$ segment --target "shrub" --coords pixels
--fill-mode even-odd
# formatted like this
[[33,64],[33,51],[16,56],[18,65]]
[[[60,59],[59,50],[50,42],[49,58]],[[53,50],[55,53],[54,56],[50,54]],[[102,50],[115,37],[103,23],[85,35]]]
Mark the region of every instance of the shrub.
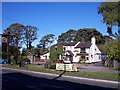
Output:
[[48,61],[46,62],[44,67],[50,69],[55,69],[56,67],[55,63],[51,62],[52,61]]

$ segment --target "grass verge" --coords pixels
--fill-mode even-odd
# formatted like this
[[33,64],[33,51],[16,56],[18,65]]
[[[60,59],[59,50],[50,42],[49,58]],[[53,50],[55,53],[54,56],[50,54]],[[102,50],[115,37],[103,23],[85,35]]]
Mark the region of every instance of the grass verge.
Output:
[[[67,71],[63,74],[68,75],[79,76],[84,77],[99,78],[104,79],[108,79],[112,80],[110,79],[114,80],[118,80],[119,77],[120,79],[120,75],[118,74],[109,73],[101,72],[95,72],[85,71],[71,72],[67,72]],[[34,64],[27,64],[29,65],[24,65],[26,66],[22,67],[22,69],[31,70],[43,72],[55,73],[56,74],[60,74],[64,71],[58,71],[54,69],[47,69],[43,67],[36,67],[36,65]],[[4,64],[2,66],[4,67],[15,68],[19,69],[20,68],[19,65]]]

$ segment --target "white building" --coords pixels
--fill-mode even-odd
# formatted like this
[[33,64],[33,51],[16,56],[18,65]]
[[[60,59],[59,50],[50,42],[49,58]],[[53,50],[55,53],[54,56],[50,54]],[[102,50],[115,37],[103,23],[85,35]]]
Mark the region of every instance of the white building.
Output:
[[[55,40],[56,43],[52,46],[55,46],[57,48],[58,45],[63,45],[63,49],[64,53],[63,55],[59,54],[58,59],[60,60],[64,60],[65,63],[72,63],[70,62],[76,63],[81,61],[86,63],[90,63],[99,62],[101,61],[101,52],[97,46],[96,45],[96,41],[94,37],[93,38],[92,36],[91,41],[85,42],[76,41],[66,42],[58,42],[58,44]],[[41,59],[49,59],[50,53],[48,52],[46,53],[45,53],[41,55],[40,54]]]
[[49,59],[50,53],[48,52],[46,52],[40,55],[40,59],[46,60]]
[[80,61],[84,61],[86,63],[90,63],[97,62],[101,61],[101,52],[97,46],[96,45],[96,41],[94,37],[92,37],[91,40],[91,42],[82,42],[78,41],[64,42],[60,42],[53,45],[54,46],[63,45],[64,53],[65,51],[64,55],[61,55],[57,58],[61,60],[61,56],[62,58],[63,56],[64,62],[68,63],[72,62],[76,63]]

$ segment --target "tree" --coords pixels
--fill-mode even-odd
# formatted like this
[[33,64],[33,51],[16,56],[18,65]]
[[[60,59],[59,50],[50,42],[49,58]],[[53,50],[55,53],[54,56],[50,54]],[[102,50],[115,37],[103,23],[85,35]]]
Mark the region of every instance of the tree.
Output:
[[94,28],[82,28],[84,29],[79,29],[75,38],[75,40],[80,41],[91,41],[91,38],[94,36],[96,39],[96,43],[99,44],[104,43],[105,42],[103,38],[104,38],[102,34]]
[[43,36],[41,40],[40,41],[38,46],[43,48],[44,49],[48,46],[49,46],[53,43],[54,39],[54,36],[56,35],[52,34],[48,34],[44,36]]
[[9,45],[15,46],[19,47],[17,46],[21,46],[23,37],[23,27],[25,26],[19,23],[13,23],[15,24],[11,24],[8,28],[4,30],[3,34],[9,34],[10,35],[8,39],[9,43]]
[[25,26],[24,29],[24,36],[23,41],[25,44],[27,48],[27,49],[31,49],[32,47],[32,42],[36,40],[37,38],[37,33],[38,29],[36,27],[30,26]]
[[105,43],[105,49],[107,53],[109,59],[112,60],[120,60],[120,44],[118,40],[111,40]]
[[[116,60],[113,62],[118,62],[113,65],[116,67],[116,65],[119,66],[118,63],[120,64],[118,61],[120,61],[120,2],[103,2],[103,4],[102,2],[98,8],[98,14],[101,14],[103,17],[103,24],[104,22],[107,26],[107,31],[111,37],[112,36],[115,37],[115,40],[108,42],[105,44],[105,48],[107,49],[106,51],[108,56],[111,62],[111,60]],[[118,26],[118,32],[114,32],[116,33],[114,35],[112,27],[114,26]]]
[[4,30],[3,34],[9,35],[7,37],[7,41],[8,39],[7,44],[8,42],[7,46],[8,50],[7,51],[8,58],[7,56],[8,60],[12,55],[14,60],[13,61],[17,64],[19,60],[19,56],[20,52],[19,49],[20,49],[22,45],[23,33],[23,27],[25,26],[19,23],[13,23],[15,24],[11,24],[8,28]]
[[66,42],[74,40],[72,41],[74,41],[75,36],[76,38],[77,31],[72,29],[71,29],[66,32],[61,34],[58,38],[58,42],[62,42],[60,41]]
[[117,26],[120,27],[120,2],[103,2],[103,4],[102,2],[98,8],[98,14],[101,14],[103,17],[103,21],[102,19],[103,23],[105,23],[107,26],[107,31],[111,37],[112,36],[116,37],[120,36],[120,29],[118,29],[118,34],[117,32],[114,34],[113,35],[112,28],[113,26]]
[[50,59],[46,62],[45,67],[48,68],[54,68],[55,70],[55,63],[58,59],[59,54],[60,55],[63,55],[64,53],[63,49],[63,45],[59,45],[57,46],[51,46],[50,51],[50,58],[49,56]]
[[58,38],[58,42],[64,41],[62,42],[76,41],[91,41],[91,37],[95,36],[97,41],[97,44],[101,44],[105,42],[105,37],[98,31],[94,28],[82,28],[84,29],[74,30],[71,29],[66,32],[61,34]]

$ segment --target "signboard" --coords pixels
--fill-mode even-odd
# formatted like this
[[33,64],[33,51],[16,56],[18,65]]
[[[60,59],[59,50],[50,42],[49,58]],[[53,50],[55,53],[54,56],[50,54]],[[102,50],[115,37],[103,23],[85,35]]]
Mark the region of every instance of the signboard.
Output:
[[56,70],[65,70],[65,64],[60,63],[56,63]]
[[60,63],[56,63],[56,70],[60,70],[73,71],[77,71],[77,64],[68,64]]
[[7,37],[2,37],[2,43],[7,43]]

